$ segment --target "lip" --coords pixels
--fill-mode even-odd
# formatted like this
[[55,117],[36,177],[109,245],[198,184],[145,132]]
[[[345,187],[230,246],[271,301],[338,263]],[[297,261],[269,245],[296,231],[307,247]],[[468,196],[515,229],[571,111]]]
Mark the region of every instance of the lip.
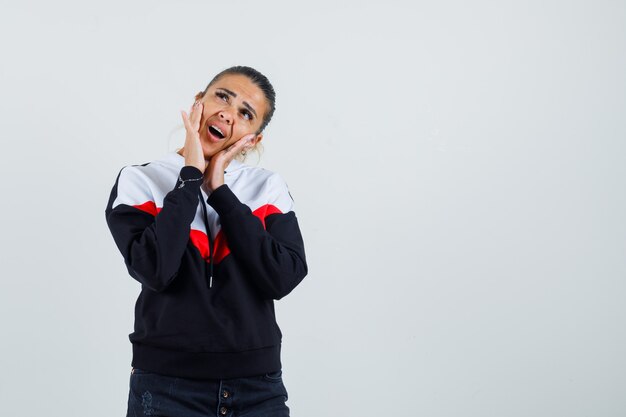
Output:
[[[208,136],[211,141],[216,143],[224,141],[228,139],[228,129],[226,125],[220,123],[214,122],[207,122],[206,127],[207,136]],[[212,134],[209,128],[212,125],[217,127],[225,134],[224,138],[221,138]]]

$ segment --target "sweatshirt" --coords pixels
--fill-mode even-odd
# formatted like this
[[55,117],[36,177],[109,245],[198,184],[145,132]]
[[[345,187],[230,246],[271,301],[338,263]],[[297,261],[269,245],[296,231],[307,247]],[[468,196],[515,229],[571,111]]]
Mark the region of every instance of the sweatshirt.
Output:
[[282,366],[280,358],[282,334],[275,317],[274,300],[279,300],[291,292],[308,273],[303,241],[294,209],[294,203],[285,180],[278,174],[263,168],[250,166],[233,159],[225,170],[224,183],[207,195],[201,187],[203,173],[195,166],[185,166],[184,157],[171,150],[161,158],[141,165],[127,165],[119,171],[105,210],[106,221],[130,276],[141,284],[141,291],[135,303],[134,332],[128,335],[133,348],[131,366],[171,376],[196,379],[247,377],[280,370]]

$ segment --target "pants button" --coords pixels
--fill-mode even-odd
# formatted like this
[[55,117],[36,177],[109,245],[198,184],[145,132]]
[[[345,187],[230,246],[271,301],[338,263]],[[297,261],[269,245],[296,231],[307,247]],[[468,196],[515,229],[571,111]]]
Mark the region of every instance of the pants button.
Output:
[[227,409],[226,407],[221,407],[220,410],[220,414],[225,415],[226,415],[228,410]]
[[224,390],[222,394],[222,395],[224,398],[228,398],[229,396],[229,392],[225,390]]

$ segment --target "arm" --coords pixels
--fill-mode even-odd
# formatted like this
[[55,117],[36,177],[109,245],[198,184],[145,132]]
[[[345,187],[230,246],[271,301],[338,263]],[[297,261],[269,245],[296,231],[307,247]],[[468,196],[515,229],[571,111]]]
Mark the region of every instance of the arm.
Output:
[[181,181],[177,180],[175,188],[166,195],[161,209],[156,208],[153,198],[141,172],[131,166],[121,170],[113,187],[105,213],[108,226],[123,257],[130,275],[151,290],[159,292],[165,290],[177,275],[183,255],[189,240],[190,226],[197,210],[199,190],[202,181],[185,181],[202,177],[202,172],[194,166],[185,166],[181,168],[180,175],[185,182],[183,187],[179,188]]
[[226,184],[217,187],[209,196],[207,201],[217,212],[232,255],[239,259],[250,274],[250,278],[264,296],[268,298],[280,299],[292,291],[308,273],[303,241],[293,207],[293,202],[285,182],[277,173],[268,179],[272,196],[269,201],[268,214],[263,221],[253,213],[247,205],[243,204]]

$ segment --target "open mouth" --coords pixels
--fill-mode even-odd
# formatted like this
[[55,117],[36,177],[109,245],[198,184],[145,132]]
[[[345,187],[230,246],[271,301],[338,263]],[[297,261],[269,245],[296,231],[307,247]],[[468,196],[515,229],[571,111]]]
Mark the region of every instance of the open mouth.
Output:
[[212,125],[211,124],[208,128],[208,131],[210,135],[219,140],[223,139],[225,138],[225,134],[219,129],[219,127]]

